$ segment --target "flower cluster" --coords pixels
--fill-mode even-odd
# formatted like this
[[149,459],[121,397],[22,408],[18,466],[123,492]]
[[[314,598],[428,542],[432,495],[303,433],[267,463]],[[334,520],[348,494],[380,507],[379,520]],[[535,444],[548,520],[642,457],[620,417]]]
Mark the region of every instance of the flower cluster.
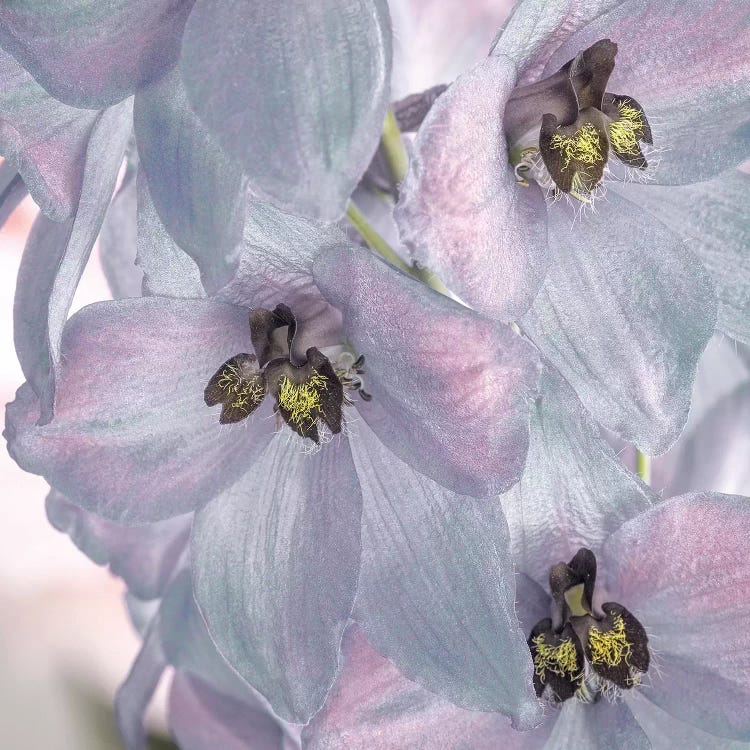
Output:
[[[491,12],[469,2],[456,48],[444,44],[442,72],[461,61],[458,77],[390,103],[408,77],[409,37],[439,6],[423,0],[123,0],[19,0],[0,9],[0,223],[28,192],[40,208],[24,252],[14,306],[14,340],[25,379],[5,413],[7,450],[20,467],[48,480],[48,518],[90,557],[126,581],[130,616],[144,638],[142,649],[115,700],[116,717],[127,750],[145,747],[143,717],[160,677],[171,667],[169,729],[181,748],[353,750],[368,748],[640,748],[750,747],[750,504],[742,446],[750,357],[709,340],[717,332],[750,345],[749,177],[737,167],[750,155],[750,20],[744,7],[726,0],[519,0],[483,60],[464,64],[467,43]],[[68,313],[96,239],[114,299]]]

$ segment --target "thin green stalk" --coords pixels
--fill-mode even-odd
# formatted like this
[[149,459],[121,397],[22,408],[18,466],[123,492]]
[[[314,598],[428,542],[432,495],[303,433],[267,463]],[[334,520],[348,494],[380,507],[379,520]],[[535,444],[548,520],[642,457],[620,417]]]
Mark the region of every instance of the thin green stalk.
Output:
[[636,467],[637,475],[645,482],[649,484],[651,480],[651,458],[640,451],[636,449]]
[[401,134],[397,120],[390,106],[386,113],[381,139],[381,145],[386,158],[391,176],[396,187],[400,185],[405,178],[408,168],[408,156],[402,141]]

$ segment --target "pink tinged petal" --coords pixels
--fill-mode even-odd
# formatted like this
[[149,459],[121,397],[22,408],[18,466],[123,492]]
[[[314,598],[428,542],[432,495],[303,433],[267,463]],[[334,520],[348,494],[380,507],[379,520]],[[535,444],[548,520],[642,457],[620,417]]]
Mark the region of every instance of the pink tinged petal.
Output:
[[137,206],[136,167],[128,167],[123,182],[113,199],[106,213],[99,237],[99,255],[101,266],[114,299],[142,296],[143,270],[136,266],[137,238]]
[[169,702],[169,721],[170,733],[182,750],[275,750],[283,750],[284,733],[277,719],[269,712],[264,712],[214,690],[205,682],[188,674],[177,672],[172,684]]
[[122,578],[132,594],[142,599],[153,599],[161,595],[174,573],[179,560],[186,550],[192,516],[180,516],[160,522],[134,527],[126,527],[107,521],[85,511],[74,505],[59,491],[52,489],[46,500],[47,518],[56,529],[69,535],[74,544],[97,564],[108,565],[112,574]]
[[304,724],[320,708],[336,673],[340,640],[353,603],[359,571],[361,496],[347,440],[337,438],[313,455],[305,455],[298,443],[281,434],[273,440],[261,458],[239,482],[196,515],[191,549],[196,599],[219,650],[239,674],[264,695],[280,718]]
[[465,710],[425,690],[402,675],[392,663],[378,654],[369,644],[363,632],[355,625],[346,630],[342,647],[342,665],[326,704],[303,731],[302,737],[304,750],[403,750],[407,748],[439,748],[443,750],[498,750],[541,750],[549,733],[551,721],[530,732],[518,732],[512,729],[509,719],[500,714]]
[[303,215],[329,220],[337,219],[345,212],[346,202],[370,162],[378,143],[387,104],[391,62],[390,22],[386,0],[266,0],[262,2],[198,0],[186,26],[182,50],[181,69],[191,106],[231,157],[239,159],[250,180],[253,190],[277,205]]
[[543,750],[560,750],[564,747],[579,750],[652,750],[649,740],[626,703],[622,702],[612,703],[605,699],[601,699],[591,704],[584,704],[570,699],[564,704],[547,744]]
[[411,679],[462,707],[509,714],[516,726],[526,729],[538,724],[541,716],[532,685],[530,654],[514,613],[514,577],[507,526],[498,500],[479,500],[454,494],[397,460],[363,424],[351,443],[363,495],[362,564],[355,613],[375,648],[394,662]]
[[413,260],[435,272],[447,286],[478,311],[502,320],[512,320],[525,312],[533,301],[547,269],[548,257],[544,199],[538,187],[520,187],[508,160],[508,148],[503,130],[503,109],[515,83],[516,69],[511,61],[502,56],[489,58],[458,79],[435,103],[421,126],[414,144],[414,155],[395,214],[402,238],[412,249]]
[[559,204],[549,208],[550,245],[553,255],[550,273],[531,311],[523,320],[521,326],[575,390],[580,399],[597,420],[652,456],[666,451],[677,439],[687,419],[691,390],[698,360],[715,327],[717,304],[710,276],[673,232],[625,199],[610,193],[605,204],[572,227],[570,214]]
[[74,217],[53,228],[45,217],[39,217],[40,230],[29,237],[24,253],[14,305],[14,327],[19,356],[25,375],[36,389],[40,399],[42,421],[47,422],[53,417],[56,381],[60,378],[62,333],[75,292],[104,218],[122,162],[131,130],[132,103],[124,102],[101,113],[93,127],[87,150],[80,204]]
[[137,241],[136,264],[143,272],[142,291],[144,295],[156,295],[164,297],[196,299],[205,298],[206,293],[202,284],[199,269],[194,260],[177,245],[165,228],[155,209],[145,174],[140,170],[137,176]]
[[8,409],[6,430],[11,454],[25,470],[41,474],[82,508],[115,522],[135,524],[160,520],[194,510],[233,483],[252,464],[273,432],[269,404],[238,426],[219,426],[217,410],[206,407],[203,396],[206,383],[227,358],[249,347],[247,310],[211,301],[143,298],[91,305],[69,320],[62,343],[63,360],[55,419],[45,426],[35,425],[39,405],[25,385]]
[[54,220],[61,221],[72,216],[78,204],[82,188],[85,155],[92,128],[99,118],[99,112],[74,109],[52,98],[12,56],[0,49],[0,153],[18,169],[31,195],[42,211]]
[[730,170],[709,181],[683,186],[637,185],[632,183],[612,186],[622,195],[652,214],[685,240],[688,246],[699,258],[714,278],[720,303],[717,325],[718,329],[745,343],[750,344],[750,227],[747,211],[750,204],[750,175],[737,170]]
[[[571,389],[557,372],[547,366],[543,372],[540,388],[541,393],[531,410],[530,445],[525,470],[520,482],[501,497],[511,535],[514,560],[519,569],[546,587],[548,582],[550,566],[561,560],[570,560],[581,547],[597,549],[605,538],[627,520],[645,510],[657,499],[647,486],[626,470],[616,455],[601,436],[599,430]],[[560,476],[561,467],[565,467],[564,482]]]
[[374,396],[369,403],[357,399],[357,410],[384,444],[405,462],[454,491],[475,496],[488,496],[508,489],[522,474],[528,443],[528,403],[535,393],[539,367],[536,351],[504,325],[488,320],[436,293],[385,263],[369,251],[345,247],[325,252],[315,264],[315,280],[330,302],[342,310],[346,337],[358,355],[365,355],[365,387]]
[[633,612],[644,625],[656,651],[660,676],[655,674],[644,695],[674,716],[718,736],[746,740],[750,735],[750,632],[746,626],[750,619],[750,556],[747,549],[750,536],[750,501],[746,497],[709,493],[684,495],[664,502],[625,524],[605,542],[599,562],[609,595]]
[[229,158],[213,140],[190,107],[177,68],[136,94],[134,109],[134,122],[141,167],[146,175],[154,205],[168,232],[199,266],[204,285],[210,293],[229,281],[237,262],[238,245],[242,237],[246,199],[246,181],[237,161]]
[[76,107],[99,108],[119,102],[170,67],[178,57],[181,34],[193,0],[75,0],[21,0],[0,8],[0,42],[56,99]]
[[114,703],[115,717],[125,750],[146,750],[146,735],[143,723],[145,713],[167,664],[160,638],[159,618],[158,614],[151,622],[145,634],[143,644],[126,679],[118,689]]
[[726,0],[630,0],[597,19],[567,41],[552,58],[545,72],[552,72],[598,39],[607,37],[618,43],[616,66],[608,84],[608,90],[632,96],[642,105],[653,127],[655,145],[666,148],[656,156],[660,161],[654,175],[657,182],[663,184],[681,184],[705,180],[744,161],[750,154],[750,20],[744,4]]
[[17,170],[16,166],[6,158],[0,166],[0,229],[2,229],[8,219],[28,193],[23,180]]

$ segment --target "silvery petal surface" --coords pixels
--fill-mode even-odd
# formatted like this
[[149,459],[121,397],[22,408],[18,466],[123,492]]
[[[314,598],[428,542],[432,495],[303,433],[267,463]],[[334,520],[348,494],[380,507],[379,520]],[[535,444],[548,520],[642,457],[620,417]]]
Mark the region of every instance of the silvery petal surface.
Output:
[[126,98],[140,86],[157,76],[176,61],[185,20],[193,4],[193,0],[19,0],[0,7],[0,42],[55,98],[72,106],[98,108],[113,104]]
[[232,487],[196,514],[191,545],[195,595],[218,649],[241,675],[266,698],[280,717],[304,724],[321,706],[336,673],[340,640],[352,607],[359,573],[361,496],[347,439],[336,438],[314,455],[305,455],[300,444],[280,434],[272,441],[258,462]]
[[497,499],[480,500],[454,494],[397,460],[363,424],[350,441],[363,494],[362,565],[354,615],[374,647],[395,663],[407,677],[461,707],[509,714],[517,727],[528,728],[538,724],[541,716],[531,682],[531,662],[524,635],[520,632],[514,609],[514,578],[507,525]]
[[650,455],[663,453],[676,441],[686,421],[697,361],[713,333],[718,305],[710,276],[677,235],[626,199],[610,194],[605,204],[573,226],[570,214],[560,204],[551,206],[548,215],[552,260],[547,278],[530,312],[522,320],[520,325],[569,383],[595,418]]
[[190,104],[227,153],[242,164],[254,191],[294,213],[331,221],[343,215],[347,200],[367,167],[378,143],[388,100],[391,63],[391,28],[386,0],[270,0],[248,3],[238,0],[197,0],[186,26],[180,65]]

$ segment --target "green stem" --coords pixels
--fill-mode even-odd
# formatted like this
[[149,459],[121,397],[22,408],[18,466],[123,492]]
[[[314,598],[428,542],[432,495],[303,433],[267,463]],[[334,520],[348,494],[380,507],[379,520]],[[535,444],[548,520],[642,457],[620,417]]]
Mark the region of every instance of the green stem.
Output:
[[651,458],[640,451],[641,450],[636,449],[636,470],[637,474],[642,480],[648,484],[651,480]]
[[405,178],[408,168],[408,156],[402,141],[401,134],[396,118],[390,106],[386,113],[381,139],[381,143],[392,178],[397,188]]

